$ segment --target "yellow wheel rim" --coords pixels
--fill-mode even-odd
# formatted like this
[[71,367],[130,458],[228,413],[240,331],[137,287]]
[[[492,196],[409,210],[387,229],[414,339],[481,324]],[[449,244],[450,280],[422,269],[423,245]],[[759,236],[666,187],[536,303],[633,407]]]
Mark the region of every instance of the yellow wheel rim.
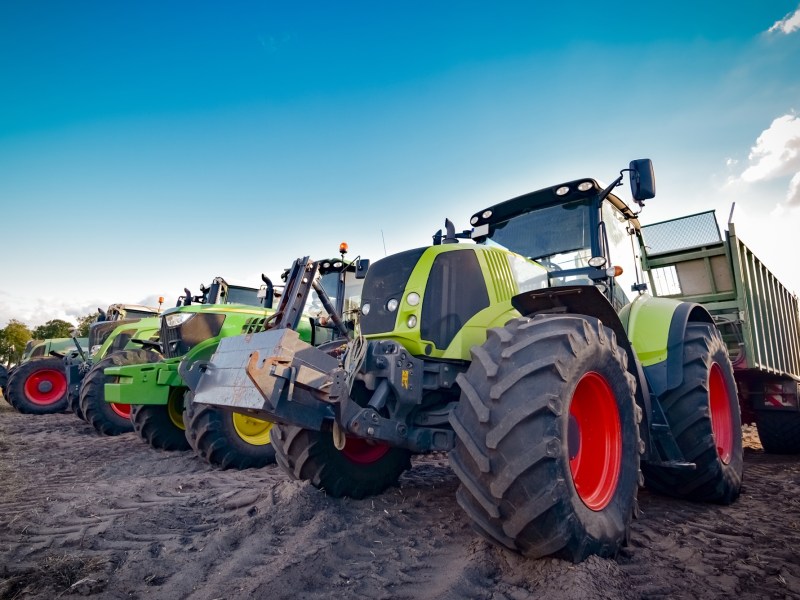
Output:
[[259,446],[270,444],[270,431],[272,427],[272,423],[264,420],[258,419],[248,415],[237,413],[232,413],[232,420],[234,428],[241,439],[247,443],[252,445]]
[[171,391],[168,400],[167,409],[170,420],[177,428],[183,431],[185,430],[182,414],[184,409],[183,400],[183,395],[184,389],[176,388]]

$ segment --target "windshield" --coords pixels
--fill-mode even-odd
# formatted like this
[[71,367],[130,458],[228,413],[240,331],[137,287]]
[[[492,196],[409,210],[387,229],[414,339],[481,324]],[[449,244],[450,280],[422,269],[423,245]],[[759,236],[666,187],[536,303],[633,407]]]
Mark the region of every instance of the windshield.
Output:
[[124,318],[127,319],[141,319],[156,316],[154,312],[148,311],[143,311],[128,309],[126,308]]
[[262,302],[260,298],[257,297],[258,290],[253,288],[232,286],[227,286],[227,296],[224,300],[225,303],[230,304],[243,304],[253,306],[261,306]]
[[591,256],[591,239],[590,200],[580,200],[575,202],[538,209],[512,218],[505,222],[497,225],[487,241],[488,245],[498,245],[539,262],[549,270],[565,270],[586,267]]

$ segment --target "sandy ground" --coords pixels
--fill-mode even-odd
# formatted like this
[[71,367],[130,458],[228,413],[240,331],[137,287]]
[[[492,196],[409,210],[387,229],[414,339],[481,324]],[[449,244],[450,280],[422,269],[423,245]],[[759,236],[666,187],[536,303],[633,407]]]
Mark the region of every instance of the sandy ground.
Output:
[[753,428],[746,429],[745,486],[741,498],[730,507],[692,504],[640,491],[641,516],[633,525],[632,543],[615,560],[592,558],[578,565],[554,559],[528,560],[484,542],[473,533],[454,498],[457,482],[444,455],[420,458],[396,489],[367,500],[332,499],[307,484],[290,481],[276,466],[241,472],[215,471],[188,452],[170,453],[151,449],[131,433],[116,438],[98,436],[91,427],[71,415],[21,416],[0,399],[0,599],[70,597],[204,599],[265,598],[412,598],[517,600],[543,598],[800,598],[800,458],[764,455]]

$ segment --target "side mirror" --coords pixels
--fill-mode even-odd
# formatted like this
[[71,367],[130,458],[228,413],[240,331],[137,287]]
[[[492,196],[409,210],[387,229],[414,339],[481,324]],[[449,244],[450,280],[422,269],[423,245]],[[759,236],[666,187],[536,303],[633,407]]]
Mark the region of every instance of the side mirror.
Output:
[[630,162],[630,181],[632,196],[639,203],[651,198],[655,197],[655,177],[651,159],[637,159]]
[[360,259],[356,261],[356,270],[355,275],[356,279],[365,279],[370,263],[370,259]]

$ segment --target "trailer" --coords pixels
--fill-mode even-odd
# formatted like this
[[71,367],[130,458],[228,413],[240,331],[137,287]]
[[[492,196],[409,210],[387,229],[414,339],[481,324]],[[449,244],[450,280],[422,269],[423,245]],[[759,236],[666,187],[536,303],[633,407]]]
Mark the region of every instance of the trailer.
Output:
[[712,315],[727,345],[736,378],[743,422],[755,422],[765,452],[787,454],[800,453],[800,321],[798,309],[798,296],[787,289],[737,236],[733,221],[728,223],[728,229],[722,237],[714,211],[707,211],[642,227],[642,264],[649,277],[649,286],[655,296],[669,297],[702,304]]

